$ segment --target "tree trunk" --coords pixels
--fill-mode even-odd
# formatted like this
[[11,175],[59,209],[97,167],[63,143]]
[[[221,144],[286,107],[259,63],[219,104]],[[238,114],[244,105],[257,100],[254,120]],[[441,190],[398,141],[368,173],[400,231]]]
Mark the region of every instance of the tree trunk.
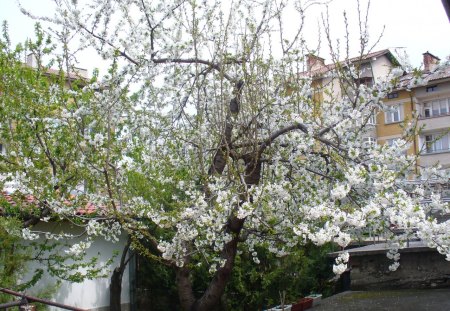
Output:
[[129,237],[122,254],[121,259],[119,266],[114,269],[111,277],[110,290],[110,311],[121,311],[121,302],[122,280],[123,274],[128,263],[132,256],[132,255],[127,256],[131,242],[131,238]]
[[176,274],[176,278],[177,286],[180,302],[181,307],[183,311],[188,311],[192,310],[194,305],[195,299],[192,288],[192,285],[190,277],[190,272],[189,268],[183,267],[177,269]]
[[112,277],[111,275],[110,294],[110,311],[121,311],[121,302],[122,280],[122,276],[124,271],[118,267],[116,267],[113,272]]
[[[189,268],[184,267],[177,269],[177,283],[181,306],[186,311],[209,311],[220,305],[221,299],[232,273],[238,246],[240,234],[244,225],[245,219],[240,219],[235,216],[230,216],[226,228],[227,232],[233,235],[233,239],[226,243],[222,251],[221,256],[225,261],[224,266],[219,268],[202,297],[196,300],[192,290],[192,286]],[[227,113],[224,132],[218,149],[215,154],[210,168],[208,174],[213,175],[217,174],[221,175],[226,167],[228,158],[231,157],[236,160],[232,144],[232,137],[233,125],[230,114]],[[244,182],[249,187],[258,184],[261,178],[261,165],[260,156],[263,150],[263,149],[242,156],[246,166]],[[244,83],[241,79],[235,86],[235,90],[236,97],[231,100],[229,111],[234,115],[238,114],[240,109],[239,104],[241,92]],[[251,198],[247,197],[242,197],[240,205]]]
[[[198,299],[192,307],[190,311],[206,311],[213,310],[213,308],[219,306],[221,299],[230,278],[234,264],[235,257],[237,252],[238,240],[238,234],[232,240],[225,245],[223,252],[223,257],[226,261],[224,267],[218,269],[214,277],[211,281],[207,289],[200,299]],[[239,219],[235,219],[242,222],[239,224],[234,224],[238,227],[242,228],[243,222]]]

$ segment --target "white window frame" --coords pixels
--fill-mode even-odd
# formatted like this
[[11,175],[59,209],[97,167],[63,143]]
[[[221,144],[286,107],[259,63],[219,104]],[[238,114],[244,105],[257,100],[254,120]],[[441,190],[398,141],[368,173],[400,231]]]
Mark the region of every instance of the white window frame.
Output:
[[401,139],[399,137],[395,137],[397,138],[386,139],[386,143],[389,147],[393,147],[394,146],[396,141]]
[[438,99],[427,102],[423,104],[423,117],[425,118],[429,118],[441,116],[450,115],[450,98],[440,98],[442,99]]
[[430,102],[426,103],[425,103],[423,107],[423,111],[425,119],[426,118],[431,118],[433,115],[432,110],[432,106]]
[[363,138],[363,142],[362,144],[364,148],[375,147],[377,144],[377,139],[374,137],[372,137],[368,136],[370,137],[365,137]]
[[[385,142],[385,144],[392,148],[393,147],[399,147],[401,148],[406,147],[405,144],[405,142],[401,145],[396,144],[396,142],[402,140],[402,138],[400,137],[396,137],[394,138],[386,139]],[[405,155],[407,155],[408,151],[406,150],[402,153]]]
[[376,125],[376,115],[374,112],[373,115],[372,113],[368,119],[367,124],[370,125]]
[[448,133],[436,132],[438,133],[434,133],[424,134],[422,138],[422,147],[423,153],[428,154],[444,152],[449,152],[450,150],[450,134]]
[[385,124],[395,123],[402,122],[403,120],[404,115],[403,112],[403,104],[398,104],[396,105],[390,106],[386,112],[385,110]]

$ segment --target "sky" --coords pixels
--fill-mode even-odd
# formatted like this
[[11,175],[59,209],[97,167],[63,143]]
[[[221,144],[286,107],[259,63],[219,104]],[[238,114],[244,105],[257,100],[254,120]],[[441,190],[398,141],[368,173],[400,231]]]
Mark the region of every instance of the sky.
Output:
[[[372,0],[370,4],[369,19],[369,34],[373,44],[381,33],[384,26],[384,33],[374,50],[380,50],[388,48],[398,51],[402,54],[406,52],[413,67],[419,67],[422,62],[422,53],[427,51],[443,59],[450,55],[450,22],[444,10],[441,0]],[[331,34],[334,39],[343,39],[345,32],[343,12],[346,11],[350,21],[350,28],[351,42],[357,42],[357,9],[356,0],[332,0],[328,6]],[[14,44],[21,42],[32,36],[34,32],[33,27],[34,21],[20,12],[15,0],[0,0],[0,21],[7,20],[9,25],[10,35]],[[321,37],[323,42],[324,34],[319,34],[317,25],[322,23],[321,16],[326,11],[325,7],[316,5],[309,8],[306,16],[305,35],[306,42],[313,48],[317,46],[317,38]],[[53,0],[20,0],[23,6],[36,15],[53,15]],[[98,59],[85,55],[81,61],[80,67],[86,68],[91,72],[93,68],[98,67]],[[331,61],[326,44],[322,43],[318,55],[325,58],[326,64]],[[351,47],[352,56],[356,56],[358,51],[356,45]],[[360,0],[361,6],[365,11],[368,0]]]

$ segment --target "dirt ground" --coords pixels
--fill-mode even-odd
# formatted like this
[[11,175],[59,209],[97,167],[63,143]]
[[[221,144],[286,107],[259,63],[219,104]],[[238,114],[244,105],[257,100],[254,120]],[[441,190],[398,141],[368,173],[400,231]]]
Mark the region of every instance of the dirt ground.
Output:
[[350,291],[344,292],[322,300],[320,304],[309,310],[314,311],[379,311],[383,310],[396,311],[450,311],[450,289],[431,289],[427,290],[409,290],[387,291],[362,291],[354,292]]

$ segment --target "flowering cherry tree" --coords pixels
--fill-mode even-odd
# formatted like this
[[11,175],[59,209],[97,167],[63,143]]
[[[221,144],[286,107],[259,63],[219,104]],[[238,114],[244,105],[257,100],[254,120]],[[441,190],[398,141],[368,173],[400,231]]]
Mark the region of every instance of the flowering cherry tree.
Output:
[[[42,18],[60,27],[56,32],[62,42],[75,32],[81,37],[81,47],[93,47],[111,66],[108,75],[59,87],[49,86],[49,98],[35,98],[33,102],[21,101],[21,93],[9,85],[9,100],[2,100],[1,124],[17,124],[2,130],[2,139],[10,142],[9,152],[1,157],[2,169],[18,190],[31,194],[41,203],[36,217],[81,218],[77,212],[88,204],[95,206],[96,213],[79,221],[86,229],[86,241],[75,248],[77,252],[88,246],[93,235],[115,241],[122,230],[130,234],[132,249],[176,270],[180,302],[185,310],[209,310],[219,302],[230,276],[238,252],[249,252],[255,264],[259,263],[256,247],[264,247],[281,257],[310,240],[319,246],[331,241],[344,248],[355,237],[369,230],[381,234],[391,241],[392,271],[398,267],[398,251],[412,235],[420,238],[450,259],[449,222],[438,223],[433,215],[450,210],[437,196],[432,196],[431,204],[421,204],[429,193],[429,179],[448,180],[448,175],[434,168],[425,171],[420,184],[409,183],[417,157],[404,154],[417,128],[413,119],[406,124],[404,137],[394,147],[363,144],[368,121],[377,112],[386,109],[382,100],[394,87],[402,70],[395,69],[386,79],[368,87],[357,83],[360,72],[356,64],[345,60],[328,72],[346,92],[319,100],[312,78],[304,74],[304,55],[308,50],[303,39],[302,30],[305,13],[312,2],[284,1],[238,1],[224,4],[220,1],[198,1],[96,0],[83,7],[75,1],[59,3],[55,16]],[[190,273],[194,265],[207,265],[212,279],[200,297],[193,294]],[[59,58],[61,69],[71,71],[72,55],[65,48]],[[343,253],[336,260],[334,272],[339,274],[346,270],[349,254]],[[362,22],[360,58],[370,51],[367,33]],[[297,13],[297,19],[285,21],[286,10]],[[28,236],[39,233],[30,228],[24,231]],[[403,228],[403,234],[394,234],[393,227]]]

